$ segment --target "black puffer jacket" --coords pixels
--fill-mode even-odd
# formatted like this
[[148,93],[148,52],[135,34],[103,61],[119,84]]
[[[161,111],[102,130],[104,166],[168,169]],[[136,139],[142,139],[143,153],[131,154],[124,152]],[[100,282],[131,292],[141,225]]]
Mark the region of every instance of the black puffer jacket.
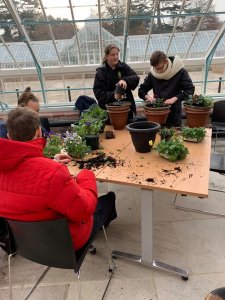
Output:
[[[194,95],[194,86],[190,77],[187,71],[183,68],[176,73],[173,77],[168,80],[160,79],[155,78],[150,72],[145,79],[143,84],[141,84],[138,93],[139,97],[144,100],[148,92],[153,88],[153,93],[155,98],[160,98],[169,99],[175,96],[179,98],[171,107],[171,111],[168,116],[167,123],[174,126],[181,126],[182,115],[181,108],[182,107],[181,102],[186,99],[190,95]],[[174,57],[168,57],[173,62]]]
[[131,102],[131,107],[133,112],[136,113],[136,108],[133,95],[131,90],[134,90],[138,85],[140,79],[134,71],[134,70],[130,68],[127,64],[119,61],[115,70],[112,70],[108,64],[106,63],[97,69],[94,82],[93,91],[100,107],[103,109],[106,109],[105,104],[116,101],[114,97],[114,93],[117,83],[122,79],[127,83],[126,96],[126,101]]

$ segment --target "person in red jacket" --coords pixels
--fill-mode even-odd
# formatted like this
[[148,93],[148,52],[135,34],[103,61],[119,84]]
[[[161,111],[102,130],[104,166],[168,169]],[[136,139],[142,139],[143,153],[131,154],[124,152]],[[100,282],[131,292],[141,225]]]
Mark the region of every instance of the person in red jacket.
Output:
[[93,231],[99,230],[103,224],[107,225],[117,216],[115,205],[115,194],[110,191],[108,194],[98,198],[95,175],[91,170],[84,169],[78,173],[76,177],[71,176],[66,166],[63,164],[43,156],[43,150],[45,145],[45,141],[42,137],[39,115],[31,109],[26,107],[19,107],[9,112],[6,124],[8,131],[9,140],[0,138],[0,216],[16,220],[27,221],[37,221],[64,218],[68,219],[68,222],[75,250],[80,248],[86,243]]

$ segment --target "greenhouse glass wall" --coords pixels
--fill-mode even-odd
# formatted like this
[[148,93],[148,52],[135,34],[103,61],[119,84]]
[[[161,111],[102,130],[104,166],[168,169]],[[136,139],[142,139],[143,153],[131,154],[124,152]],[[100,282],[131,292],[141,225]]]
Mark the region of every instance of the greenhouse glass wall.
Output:
[[[223,0],[166,1],[158,0],[139,1],[123,0],[85,0],[81,1],[73,0],[4,0],[0,5],[1,9],[0,34],[0,101],[6,103],[9,107],[16,105],[18,95],[28,86],[40,96],[42,106],[61,105],[69,105],[76,100],[78,96],[83,94],[94,97],[92,90],[95,70],[101,64],[104,53],[104,48],[110,43],[116,44],[120,49],[120,60],[128,63],[140,76],[142,82],[149,69],[149,57],[154,50],[162,50],[169,56],[177,55],[181,57],[194,82],[196,93],[205,93],[221,98],[225,95],[224,84],[225,49],[225,11],[221,10]],[[138,96],[136,91],[135,98],[138,102]]]

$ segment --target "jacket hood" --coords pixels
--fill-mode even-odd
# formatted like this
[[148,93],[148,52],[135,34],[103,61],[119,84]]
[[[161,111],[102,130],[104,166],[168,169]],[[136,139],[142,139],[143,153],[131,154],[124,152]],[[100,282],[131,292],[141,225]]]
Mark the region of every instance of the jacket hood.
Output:
[[45,146],[45,141],[43,138],[35,139],[31,141],[27,142],[23,142],[11,140],[0,138],[0,171],[6,170],[10,170],[14,168],[21,163],[24,159],[34,157],[38,157],[43,156],[43,150]]

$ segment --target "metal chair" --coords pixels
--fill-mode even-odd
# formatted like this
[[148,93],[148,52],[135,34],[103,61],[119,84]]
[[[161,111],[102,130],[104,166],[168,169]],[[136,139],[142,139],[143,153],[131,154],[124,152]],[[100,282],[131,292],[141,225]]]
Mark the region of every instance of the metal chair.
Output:
[[225,135],[225,100],[221,100],[214,103],[212,115],[211,122],[212,127],[213,135],[215,134],[214,151],[215,151],[218,135],[222,134]]
[[[51,267],[67,269],[73,269],[78,278],[78,287],[79,299],[81,299],[80,270],[82,264],[94,238],[95,234],[91,236],[86,244],[82,248],[77,251],[74,251],[72,240],[66,219],[43,221],[27,222],[5,219],[10,236],[10,243],[15,241],[16,251],[14,253],[13,248],[8,257],[10,299],[12,299],[11,265],[11,257],[16,253],[29,260],[48,266],[38,280],[25,299],[28,299],[34,290],[50,268]],[[109,253],[109,270],[110,276],[102,298],[103,300],[115,269],[115,265],[112,259],[112,256],[105,230],[103,225],[103,230],[107,244]]]
[[[211,153],[210,164],[210,171],[216,172],[224,175],[225,173],[225,156],[222,154],[215,153]],[[173,206],[177,209],[179,209],[189,211],[206,214],[215,216],[224,217],[225,217],[225,214],[221,214],[209,211],[196,209],[184,207],[182,206],[176,205],[177,195],[176,193],[176,195],[173,204]],[[225,191],[223,191],[215,189],[210,189],[208,190],[215,191],[225,193]]]

